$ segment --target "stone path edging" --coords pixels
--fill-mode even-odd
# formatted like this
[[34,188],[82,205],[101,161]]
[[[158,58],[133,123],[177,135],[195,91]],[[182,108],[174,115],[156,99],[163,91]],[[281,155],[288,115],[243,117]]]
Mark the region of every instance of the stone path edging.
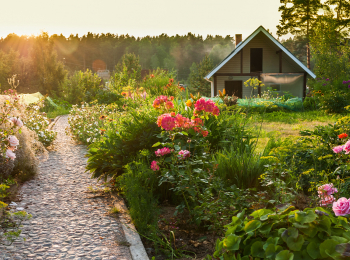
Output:
[[127,241],[130,245],[129,247],[133,260],[149,260],[149,258],[142,242],[140,236],[137,232],[135,227],[133,224],[127,208],[123,199],[119,196],[114,196],[115,203],[114,203],[116,208],[120,210],[118,216],[120,221]]

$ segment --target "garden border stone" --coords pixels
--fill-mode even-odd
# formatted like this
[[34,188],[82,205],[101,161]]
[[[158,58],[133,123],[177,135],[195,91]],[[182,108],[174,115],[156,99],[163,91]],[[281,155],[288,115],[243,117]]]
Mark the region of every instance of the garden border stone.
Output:
[[119,211],[118,217],[122,225],[123,230],[127,241],[130,245],[129,247],[133,260],[149,260],[149,258],[142,242],[140,236],[136,230],[136,229],[129,214],[129,212],[123,199],[118,195],[112,195],[112,196],[114,200],[114,205]]

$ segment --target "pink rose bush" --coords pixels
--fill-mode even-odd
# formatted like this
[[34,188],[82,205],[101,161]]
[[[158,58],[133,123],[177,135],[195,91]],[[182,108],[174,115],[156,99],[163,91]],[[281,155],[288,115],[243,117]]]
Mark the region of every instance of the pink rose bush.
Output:
[[178,154],[180,159],[185,159],[189,157],[190,157],[190,151],[186,150],[180,150]]
[[340,152],[345,151],[345,154],[349,154],[350,152],[350,140],[348,140],[345,144],[341,146],[337,146],[332,149],[334,153],[342,153]]
[[318,192],[319,196],[326,196],[331,195],[338,192],[337,188],[334,188],[333,184],[332,183],[330,184],[325,184],[321,186],[318,187]]
[[154,171],[158,171],[160,168],[157,161],[152,161],[151,165],[151,169]]
[[350,199],[347,199],[344,197],[341,198],[337,200],[339,201],[334,202],[332,208],[336,216],[343,216],[349,214],[350,214]]
[[333,194],[338,192],[339,191],[335,188],[334,187],[332,183],[330,184],[325,184],[321,186],[318,187],[318,197],[321,199],[320,204],[322,206],[326,206],[332,204],[335,200],[335,198],[333,196]]
[[[188,116],[193,113],[192,118],[184,116],[178,112],[173,103],[174,97],[170,97],[162,95],[156,98],[153,102],[153,107],[163,113],[157,117],[157,125],[167,132],[163,132],[163,136],[171,139],[174,146],[177,152],[170,163],[169,158],[166,161],[161,158],[157,161],[152,161],[151,168],[154,171],[158,171],[162,167],[163,163],[167,164],[176,162],[177,165],[181,160],[181,164],[186,164],[185,159],[191,157],[191,153],[189,150],[196,145],[203,145],[203,137],[207,137],[209,133],[204,126],[204,120],[209,118],[209,116],[216,116],[221,113],[215,103],[211,99],[206,100],[198,95],[198,98],[193,98],[194,102],[194,106],[187,101],[185,109],[188,112],[184,112]],[[175,151],[167,146],[154,152],[157,157],[162,157]],[[192,143],[190,137],[197,141],[190,145],[184,145],[183,141],[188,144]]]
[[163,147],[165,148],[159,149],[156,151],[155,152],[156,156],[157,156],[159,157],[164,156],[171,153],[173,151],[169,148],[167,147]]

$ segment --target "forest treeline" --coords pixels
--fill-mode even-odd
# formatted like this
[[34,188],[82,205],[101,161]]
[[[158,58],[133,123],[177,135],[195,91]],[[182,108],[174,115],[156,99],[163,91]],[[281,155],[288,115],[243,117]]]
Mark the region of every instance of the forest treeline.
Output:
[[[112,71],[125,53],[133,53],[138,56],[142,69],[152,69],[161,68],[169,70],[176,70],[178,80],[184,81],[189,77],[191,64],[200,62],[205,55],[209,55],[213,63],[216,64],[222,60],[225,56],[233,50],[234,46],[234,42],[233,37],[229,36],[223,37],[218,35],[214,36],[208,35],[204,40],[202,36],[192,34],[171,36],[164,34],[158,36],[150,37],[137,38],[127,35],[103,34],[95,34],[89,33],[81,37],[72,35],[67,38],[62,35],[56,35],[48,36],[46,32],[38,36],[19,36],[12,34],[0,39],[0,82],[4,87],[7,86],[7,78],[16,73],[20,82],[19,89],[25,90],[30,92],[40,90],[38,79],[33,79],[34,75],[43,79],[39,80],[43,82],[48,75],[40,65],[55,66],[54,62],[59,62],[68,72],[72,73],[79,70],[85,71],[86,69],[95,70],[94,61],[100,60],[104,62],[108,70]],[[56,73],[60,74],[60,69],[56,68]],[[47,68],[53,71],[55,68]]]
[[[153,69],[162,68],[170,71],[175,70],[177,74],[177,79],[183,83],[187,82],[190,74],[190,69],[193,63],[199,64],[206,55],[210,58],[212,66],[216,65],[234,49],[234,40],[232,36],[223,37],[218,35],[214,36],[208,35],[205,39],[201,36],[192,34],[171,36],[164,34],[158,36],[138,38],[127,35],[103,34],[95,34],[89,33],[81,37],[74,35],[67,37],[55,34],[50,37],[47,33],[43,33],[38,36],[19,36],[15,34],[10,34],[5,38],[0,38],[0,83],[3,89],[9,88],[7,79],[16,74],[19,81],[18,92],[33,92],[40,91],[44,93],[49,93],[53,90],[57,90],[59,82],[63,80],[66,73],[71,74],[78,70],[85,71],[89,69],[95,72],[98,67],[94,66],[94,61],[103,61],[107,69],[112,72],[125,53],[133,53],[138,56],[142,69]],[[292,51],[302,56],[302,50],[294,46],[298,46],[296,37],[296,43],[291,38],[287,41]]]

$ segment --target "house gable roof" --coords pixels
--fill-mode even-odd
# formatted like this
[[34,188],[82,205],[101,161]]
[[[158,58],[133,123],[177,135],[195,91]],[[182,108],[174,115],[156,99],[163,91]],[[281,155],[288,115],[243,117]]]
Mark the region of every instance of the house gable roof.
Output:
[[316,75],[302,63],[287,49],[276,39],[269,33],[267,32],[263,26],[260,26],[259,28],[254,31],[251,35],[242,42],[238,44],[238,46],[220,63],[208,74],[204,78],[208,79],[211,77],[220,69],[233,57],[243,49],[259,32],[263,33],[274,43],[288,56],[298,65],[310,76],[313,78],[316,78]]

